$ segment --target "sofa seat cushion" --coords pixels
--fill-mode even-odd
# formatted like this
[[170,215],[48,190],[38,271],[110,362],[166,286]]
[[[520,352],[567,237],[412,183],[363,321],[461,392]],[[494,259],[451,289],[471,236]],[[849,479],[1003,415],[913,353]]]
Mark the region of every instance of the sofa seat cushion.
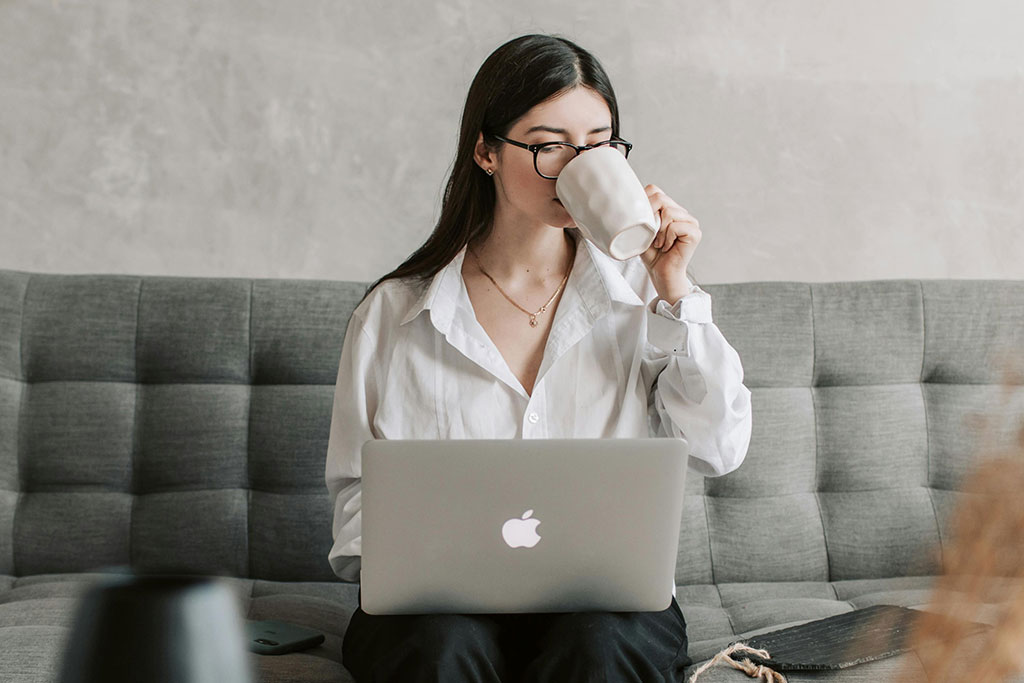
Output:
[[[275,619],[291,622],[321,631],[325,634],[325,642],[317,647],[300,652],[277,656],[250,654],[260,682],[313,681],[350,682],[351,678],[341,663],[341,645],[344,632],[357,603],[358,586],[339,582],[282,582],[224,577],[215,577],[231,589],[239,601],[240,613],[250,620]],[[0,650],[0,671],[4,672],[4,683],[51,683],[57,678],[62,654],[78,603],[85,590],[105,577],[103,573],[71,573],[16,577],[0,575],[0,632],[4,645]]]
[[[677,598],[688,625],[689,653],[694,662],[687,675],[734,640],[876,604],[893,604],[915,608],[926,608],[935,577],[924,576],[850,581],[704,584],[677,587]],[[307,626],[325,633],[325,643],[306,651],[279,656],[251,655],[261,682],[288,681],[352,681],[341,663],[341,644],[348,622],[358,603],[358,585],[339,582],[286,582],[216,577],[233,591],[247,620],[277,619]],[[0,634],[5,640],[0,652],[0,669],[11,683],[51,683],[59,672],[60,659],[78,601],[85,589],[104,578],[104,574],[71,573],[14,577],[0,575]],[[891,680],[909,654],[834,672],[788,676],[793,683],[805,680]],[[700,681],[750,680],[742,673],[719,666],[702,675]],[[992,617],[978,619],[992,623]],[[1003,594],[1011,594],[1009,584]]]

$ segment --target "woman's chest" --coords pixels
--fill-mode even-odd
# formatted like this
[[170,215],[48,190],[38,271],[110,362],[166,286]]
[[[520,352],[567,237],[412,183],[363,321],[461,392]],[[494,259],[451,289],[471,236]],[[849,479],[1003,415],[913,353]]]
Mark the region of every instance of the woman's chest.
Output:
[[471,295],[477,321],[491,343],[527,393],[531,393],[541,366],[559,302],[557,297],[542,310],[534,308],[532,316],[519,309],[493,290],[487,291],[476,291]]
[[389,350],[373,425],[380,438],[524,438],[623,437],[647,435],[647,398],[649,387],[645,387],[639,369],[639,359],[628,339],[617,338],[600,329],[592,330],[566,348],[549,348],[550,358],[544,357],[544,346],[534,350],[540,355],[529,361],[536,376],[532,391],[526,394],[515,377],[516,367],[501,356],[495,345],[480,337],[480,332],[455,324],[445,335],[422,319],[411,324],[424,323]]

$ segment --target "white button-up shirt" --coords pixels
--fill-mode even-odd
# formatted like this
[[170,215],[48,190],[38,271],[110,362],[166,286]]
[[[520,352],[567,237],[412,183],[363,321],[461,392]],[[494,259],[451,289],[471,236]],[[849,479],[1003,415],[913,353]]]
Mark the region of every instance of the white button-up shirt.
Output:
[[696,285],[672,306],[660,299],[639,256],[620,263],[579,236],[574,265],[558,304],[532,393],[527,393],[477,319],[461,274],[466,247],[423,288],[394,279],[379,284],[353,312],[345,335],[337,377],[326,462],[326,485],[334,501],[333,542],[328,558],[334,572],[345,580],[358,581],[361,562],[361,446],[369,439],[617,438],[667,437],[687,440],[690,468],[706,476],[720,476],[739,467],[747,452],[752,426],[750,391],[744,385],[741,359],[712,320],[711,296]]

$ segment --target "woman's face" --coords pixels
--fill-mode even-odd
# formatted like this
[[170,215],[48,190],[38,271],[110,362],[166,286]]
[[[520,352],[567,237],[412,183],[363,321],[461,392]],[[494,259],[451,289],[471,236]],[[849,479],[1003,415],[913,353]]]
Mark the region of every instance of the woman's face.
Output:
[[[575,226],[573,220],[558,200],[555,190],[556,180],[541,177],[535,170],[533,152],[516,146],[502,143],[497,156],[481,154],[482,133],[475,157],[483,169],[494,169],[497,201],[496,213],[508,216],[514,220],[524,220],[561,228]],[[512,127],[504,137],[529,144],[557,141],[569,142],[578,145],[592,144],[609,139],[612,134],[610,110],[605,101],[597,92],[585,87],[577,87],[556,97],[536,105]]]

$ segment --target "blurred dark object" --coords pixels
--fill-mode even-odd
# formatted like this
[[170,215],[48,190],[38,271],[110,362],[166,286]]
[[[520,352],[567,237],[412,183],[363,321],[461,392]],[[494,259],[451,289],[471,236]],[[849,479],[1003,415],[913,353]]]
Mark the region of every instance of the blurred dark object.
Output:
[[63,683],[113,683],[145,681],[149,683],[251,683],[253,678],[246,649],[241,614],[230,590],[211,577],[123,574],[92,587],[83,597],[75,616],[65,651],[59,680]]

